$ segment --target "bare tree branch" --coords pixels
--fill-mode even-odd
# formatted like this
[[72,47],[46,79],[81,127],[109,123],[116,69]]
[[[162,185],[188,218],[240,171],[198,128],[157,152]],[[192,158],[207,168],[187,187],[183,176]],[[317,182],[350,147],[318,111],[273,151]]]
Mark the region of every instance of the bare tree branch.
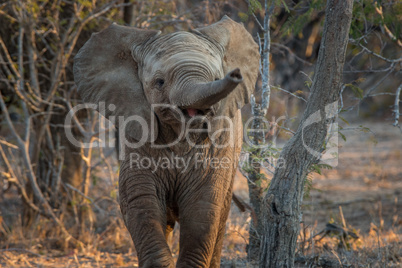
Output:
[[302,100],[302,101],[307,102],[307,100],[300,96],[298,96],[291,92],[282,88],[275,86],[271,86],[271,87],[284,92],[291,95],[296,98]]
[[401,58],[393,59],[389,59],[382,56],[374,52],[363,45],[360,42],[353,39],[349,39],[350,42],[356,44],[362,48],[363,50],[369,54],[374,56],[380,59],[389,63],[395,63],[402,62],[402,56]]
[[396,92],[395,102],[394,104],[394,108],[395,120],[393,125],[400,128],[402,132],[402,130],[399,124],[399,119],[401,112],[400,114],[399,103],[401,102],[400,97],[401,92],[402,88],[402,84],[400,84]]

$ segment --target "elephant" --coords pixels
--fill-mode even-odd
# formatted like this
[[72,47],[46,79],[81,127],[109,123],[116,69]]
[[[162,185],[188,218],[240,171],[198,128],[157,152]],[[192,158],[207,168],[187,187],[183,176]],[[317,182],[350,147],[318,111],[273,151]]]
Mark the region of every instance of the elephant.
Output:
[[[98,33],[94,33],[75,56],[73,71],[78,91],[84,102],[92,104],[104,116],[115,123],[121,142],[119,185],[119,204],[124,221],[134,243],[140,267],[220,267],[222,244],[232,196],[233,183],[242,144],[243,130],[240,109],[248,103],[259,73],[260,59],[258,46],[242,24],[224,16],[220,21],[202,28],[163,34],[159,31],[142,29],[114,24]],[[176,265],[166,238],[172,231],[176,222],[180,225],[179,254]]]

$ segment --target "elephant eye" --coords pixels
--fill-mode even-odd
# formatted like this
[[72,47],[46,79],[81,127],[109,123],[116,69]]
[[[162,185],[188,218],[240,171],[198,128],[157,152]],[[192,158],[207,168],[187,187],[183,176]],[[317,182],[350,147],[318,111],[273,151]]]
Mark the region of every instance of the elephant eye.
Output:
[[163,79],[159,78],[157,79],[156,79],[155,83],[157,87],[161,88],[165,83],[165,81]]
[[215,81],[221,80],[219,78],[215,78]]

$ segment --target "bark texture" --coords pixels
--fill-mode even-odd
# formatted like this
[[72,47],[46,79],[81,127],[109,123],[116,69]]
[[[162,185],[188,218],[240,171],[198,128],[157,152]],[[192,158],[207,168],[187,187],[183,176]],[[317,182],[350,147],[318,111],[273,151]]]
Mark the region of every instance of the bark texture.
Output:
[[344,63],[349,31],[352,15],[353,0],[328,0],[326,10],[326,16],[322,41],[309,100],[300,125],[295,135],[285,146],[280,157],[285,160],[286,165],[282,168],[276,170],[262,208],[264,217],[264,233],[262,237],[260,253],[260,267],[293,267],[296,244],[299,228],[301,213],[300,209],[303,193],[303,185],[310,166],[318,161],[318,156],[322,149],[327,132],[328,125],[334,121],[337,108],[337,103],[341,86],[341,77]]
[[[261,168],[259,164],[255,164],[254,170],[249,174],[248,179],[248,184],[250,203],[253,209],[256,213],[256,218],[252,217],[249,229],[249,242],[246,249],[248,256],[248,261],[253,264],[258,264],[261,239],[260,235],[262,234],[263,230],[262,216],[261,209],[261,204],[263,200],[263,196],[264,192],[262,187],[255,183],[259,180],[258,175],[260,172],[260,168]],[[252,155],[250,156],[249,161],[253,161]]]
[[[264,39],[261,56],[262,64],[262,81],[261,104],[257,104],[253,96],[251,99],[252,113],[254,117],[253,124],[253,129],[258,129],[262,130],[264,128],[264,124],[262,120],[266,115],[269,107],[271,91],[270,86],[270,56],[271,41],[270,34],[270,28],[271,16],[274,10],[275,2],[268,4],[268,0],[265,0],[264,30],[263,33]],[[256,217],[252,219],[249,231],[249,242],[246,248],[248,256],[248,261],[253,264],[258,263],[261,239],[261,235],[263,232],[263,216],[261,210],[261,205],[263,200],[264,190],[257,182],[261,173],[261,167],[259,163],[255,163],[252,170],[249,175],[248,183],[250,202],[256,213]],[[265,143],[265,135],[262,131],[253,133],[253,141],[254,145],[260,146]],[[253,163],[253,158],[262,152],[260,150],[256,150],[251,152],[249,159],[249,163]]]

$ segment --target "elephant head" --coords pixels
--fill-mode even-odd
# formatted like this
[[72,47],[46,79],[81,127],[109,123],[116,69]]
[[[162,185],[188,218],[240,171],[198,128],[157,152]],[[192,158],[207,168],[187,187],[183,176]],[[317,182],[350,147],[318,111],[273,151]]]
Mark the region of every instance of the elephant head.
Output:
[[[197,115],[208,116],[227,116],[232,119],[238,109],[248,102],[258,74],[259,62],[258,46],[244,27],[225,16],[218,23],[190,32],[178,32],[162,35],[157,31],[140,29],[113,24],[108,28],[92,36],[75,57],[74,76],[80,94],[85,102],[94,103],[104,102],[106,109],[100,112],[107,117],[113,116],[134,119],[127,120],[126,133],[136,140],[143,138],[143,133],[148,133],[145,140],[152,141],[156,139],[161,124],[172,126],[180,124],[181,119],[188,120]],[[224,121],[215,120],[212,124],[212,129],[219,128]],[[182,111],[185,116],[179,117],[177,111]],[[178,108],[173,112],[169,105]],[[152,120],[159,123],[151,124]],[[160,105],[152,109],[155,104]]]

